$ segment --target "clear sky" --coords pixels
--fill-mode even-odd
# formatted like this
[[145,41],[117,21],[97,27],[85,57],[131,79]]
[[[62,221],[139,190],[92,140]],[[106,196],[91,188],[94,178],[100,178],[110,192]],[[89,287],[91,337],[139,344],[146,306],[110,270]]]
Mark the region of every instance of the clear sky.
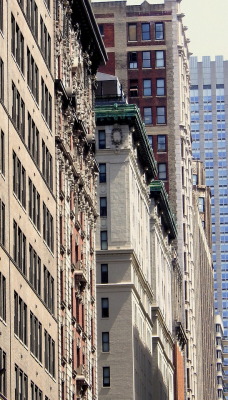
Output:
[[[200,58],[203,55],[210,56],[214,59],[214,55],[223,55],[224,59],[228,60],[228,0],[182,0],[181,5],[181,10],[185,15],[183,21],[184,25],[188,26],[187,36],[190,40],[189,48],[192,53]],[[128,4],[141,4],[143,0],[128,0]],[[150,3],[163,3],[163,0],[149,0]],[[100,0],[91,0],[95,2]]]

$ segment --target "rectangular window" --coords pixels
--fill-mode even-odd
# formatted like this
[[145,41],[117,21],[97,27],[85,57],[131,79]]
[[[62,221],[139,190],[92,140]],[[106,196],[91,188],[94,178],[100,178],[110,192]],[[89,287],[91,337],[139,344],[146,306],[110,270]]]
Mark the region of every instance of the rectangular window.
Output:
[[2,273],[0,271],[0,318],[6,322],[6,279]]
[[46,146],[44,141],[42,139],[42,174],[47,184],[52,191],[53,189],[53,160],[52,156],[50,152]]
[[107,215],[107,198],[105,197],[100,197],[100,216],[102,217],[106,217]]
[[43,78],[41,78],[41,112],[49,128],[52,129],[52,97],[49,92],[47,87],[44,82]]
[[3,131],[1,131],[0,144],[0,173],[3,175],[5,175],[5,136]]
[[12,119],[16,128],[21,136],[22,136],[24,140],[25,137],[25,107],[24,102],[19,93],[14,83],[12,81]]
[[107,235],[107,231],[101,231],[101,250],[107,250],[108,248],[108,242]]
[[151,125],[152,123],[152,108],[150,107],[144,107],[144,121],[145,125]]
[[26,346],[27,344],[27,306],[24,302],[16,292],[14,292],[14,332],[20,339]]
[[100,163],[99,166],[99,182],[101,183],[105,183],[106,181],[106,164],[102,163]]
[[3,23],[4,21],[3,14],[4,16],[3,12],[4,14],[3,4],[3,0],[0,0],[0,31],[3,32]]
[[100,33],[101,36],[104,36],[104,25],[102,24],[98,24],[98,26]]
[[13,191],[17,198],[20,202],[25,209],[26,207],[26,172],[18,157],[17,157],[15,152],[13,152]]
[[146,96],[150,96],[152,95],[152,91],[151,80],[149,79],[143,79],[143,95]]
[[156,92],[157,96],[164,96],[165,94],[165,80],[164,78],[160,78],[156,80]]
[[150,40],[150,23],[142,23],[141,27],[142,31],[142,40]]
[[44,264],[43,274],[44,276],[44,298],[44,302],[53,315],[54,313],[54,279]]
[[162,51],[158,50],[160,51],[155,51],[156,58],[155,63],[156,68],[160,68],[165,67],[164,51]]
[[26,276],[27,271],[26,248],[26,237],[14,219],[13,221],[13,258],[15,263],[25,276]]
[[0,56],[0,101],[4,102],[4,65],[3,61]]
[[148,135],[148,140],[151,147],[153,147],[153,136],[152,135]]
[[99,149],[105,149],[106,147],[106,134],[105,130],[99,130],[98,133],[98,139],[99,145]]
[[109,332],[102,332],[102,352],[109,352]]
[[45,348],[45,367],[50,374],[54,377],[55,377],[55,343],[53,339],[51,337],[46,330],[44,330]]
[[5,205],[1,199],[0,200],[0,244],[4,246],[5,246]]
[[27,0],[26,9],[26,15],[28,23],[36,38],[37,40],[38,38],[38,9],[35,1],[33,0]]
[[40,231],[40,195],[37,190],[35,186],[33,184],[30,178],[28,179],[29,193],[29,202],[28,200],[29,208],[29,216],[32,221],[39,231]]
[[150,68],[151,66],[151,52],[149,51],[143,51],[142,54],[142,67],[145,68]]
[[27,48],[27,83],[37,103],[39,102],[39,71],[37,65],[34,60],[33,56],[32,56],[28,47]]
[[31,245],[30,243],[29,245],[29,280],[32,286],[38,294],[39,295],[41,295],[41,260],[39,256],[38,256],[36,252]]
[[11,16],[11,51],[15,59],[18,66],[23,74],[24,74],[24,38],[20,30],[18,25],[15,20],[15,19],[12,13]]
[[109,299],[107,298],[101,298],[102,315],[102,318],[109,318]]
[[130,69],[134,69],[138,68],[137,57],[137,52],[133,52],[129,53],[129,67]]
[[15,364],[15,400],[27,400],[28,398],[28,378],[26,374]]
[[30,312],[30,350],[39,361],[42,362],[42,325],[32,312]]
[[103,367],[103,387],[110,387],[110,367]]
[[31,380],[31,400],[43,400],[43,392],[39,389],[37,385],[35,385]]
[[28,146],[30,153],[37,164],[39,167],[39,159],[40,149],[39,136],[39,132],[30,114],[28,112]]
[[54,247],[54,225],[53,218],[49,210],[46,206],[44,202],[43,203],[43,238],[47,245],[53,253]]
[[137,41],[137,25],[135,24],[128,24],[128,40],[131,41]]
[[40,45],[41,51],[43,55],[47,65],[50,70],[51,67],[51,38],[47,30],[47,28],[41,16],[40,18]]
[[204,212],[205,210],[205,201],[204,197],[200,197],[199,196],[198,201],[199,212]]
[[159,163],[158,166],[158,178],[161,180],[166,180],[167,178],[167,168],[166,163]]
[[158,135],[157,138],[157,150],[161,152],[167,151],[166,150],[166,135]]
[[164,24],[161,22],[157,23],[155,23],[155,39],[158,40],[163,40],[164,38]]
[[130,94],[129,92],[130,96],[131,97],[137,97],[138,95],[138,80],[130,80],[130,89],[129,87]]
[[157,124],[166,124],[166,111],[165,107],[157,107],[156,111],[157,113]]
[[6,397],[7,393],[6,374],[7,369],[6,358],[6,354],[0,346],[0,393],[4,396]]
[[103,284],[108,283],[108,264],[101,264],[101,283]]
[[198,175],[197,174],[193,174],[192,177],[192,183],[193,185],[197,185],[198,183]]

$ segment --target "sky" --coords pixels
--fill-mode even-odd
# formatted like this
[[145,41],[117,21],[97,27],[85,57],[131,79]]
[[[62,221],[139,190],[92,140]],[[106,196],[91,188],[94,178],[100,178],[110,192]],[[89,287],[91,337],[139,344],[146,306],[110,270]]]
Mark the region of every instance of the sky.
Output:
[[[188,26],[187,36],[190,40],[189,48],[193,55],[198,56],[199,61],[203,55],[210,56],[214,59],[215,55],[223,55],[224,59],[228,60],[228,0],[182,0],[181,5],[181,10],[185,15],[183,22],[185,26]],[[143,0],[127,0],[127,4],[141,4]],[[163,3],[163,0],[147,0],[151,3]]]

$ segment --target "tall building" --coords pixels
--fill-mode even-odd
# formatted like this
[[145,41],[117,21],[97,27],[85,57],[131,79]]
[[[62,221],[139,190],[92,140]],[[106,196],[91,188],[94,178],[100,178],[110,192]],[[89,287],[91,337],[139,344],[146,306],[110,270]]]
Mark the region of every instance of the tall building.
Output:
[[0,146],[0,398],[4,400],[32,399],[43,400],[94,398],[97,392],[96,373],[96,331],[94,253],[94,223],[97,216],[95,205],[95,176],[97,172],[93,146],[90,142],[95,130],[94,113],[92,108],[94,84],[94,78],[98,65],[106,60],[106,53],[88,0],[78,1],[71,5],[67,2],[33,1],[10,1],[0,0],[0,133],[1,137]]
[[[205,56],[200,63],[196,57],[191,57],[190,63],[191,79],[191,124],[193,157],[204,162],[206,174],[206,184],[211,188],[212,234],[212,251],[214,270],[214,296],[215,312],[222,316],[225,338],[228,337],[228,246],[228,236],[227,232],[228,226],[228,217],[227,196],[228,186],[227,181],[228,177],[227,166],[228,155],[227,148],[228,88],[228,61],[224,61],[222,56],[216,56],[214,61]],[[225,352],[224,357],[224,368],[228,361],[228,356]],[[225,377],[228,377],[228,372],[225,368]],[[228,399],[228,385],[225,392]]]
[[[182,277],[179,281],[180,285],[178,289],[184,291],[186,281],[191,295],[189,302],[185,302],[181,316],[178,308],[180,318],[173,326],[173,334],[178,327],[180,334],[185,328],[183,319],[187,319],[187,335],[189,343],[189,353],[185,378],[186,386],[186,398],[194,399],[197,392],[195,313],[193,238],[193,220],[191,162],[192,162],[190,128],[189,99],[189,83],[190,77],[188,59],[188,42],[182,20],[184,16],[180,9],[180,2],[175,0],[165,0],[163,4],[149,4],[146,0],[140,5],[128,6],[125,1],[111,1],[92,3],[95,14],[107,51],[109,59],[105,68],[100,68],[101,72],[118,76],[129,102],[139,106],[158,165],[158,178],[164,182],[169,198],[171,209],[176,218],[178,235],[176,240],[177,260]],[[185,374],[183,367],[184,362],[182,348],[176,340],[176,363],[175,373],[182,382]],[[178,399],[183,399],[183,393],[177,390],[182,386],[178,384],[176,395]]]

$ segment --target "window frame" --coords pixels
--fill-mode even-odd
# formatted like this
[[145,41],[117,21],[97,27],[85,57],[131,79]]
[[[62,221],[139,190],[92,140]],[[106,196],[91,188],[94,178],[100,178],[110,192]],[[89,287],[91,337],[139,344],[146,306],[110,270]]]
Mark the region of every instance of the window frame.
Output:
[[[165,96],[165,78],[157,78],[156,81],[156,96]],[[159,82],[163,82],[163,86],[159,86],[158,84]],[[161,91],[162,89],[162,93]],[[160,94],[159,92],[160,90]]]
[[[152,125],[153,120],[152,113],[152,107],[144,107],[143,111],[144,115],[144,121],[145,125]],[[146,110],[150,110],[150,113],[147,114]],[[147,122],[147,118],[148,120],[150,122]]]
[[[105,284],[109,282],[108,275],[108,264],[101,264],[101,284]],[[106,269],[106,271],[103,270]]]
[[[165,68],[165,51],[163,50],[156,50],[155,53],[155,68]],[[162,54],[162,58],[158,57],[159,54]]]
[[107,230],[102,230],[100,233],[100,242],[101,250],[107,250],[108,248],[108,234]]
[[[141,23],[141,40],[143,41],[147,41],[151,40],[150,23],[148,22],[145,22]],[[148,28],[150,29],[145,29],[144,31],[144,28]],[[144,37],[145,36],[147,37]]]
[[[157,107],[156,108],[156,124],[159,125],[166,125],[166,107],[164,106],[159,106]],[[164,110],[163,111],[163,112],[160,111]]]
[[[142,51],[142,68],[151,68],[151,51]],[[148,58],[144,57],[146,58],[143,57],[147,54],[149,54],[149,57]],[[148,65],[144,65],[147,63],[148,61]]]
[[[164,181],[168,180],[167,179],[167,163],[158,163],[158,179]],[[160,169],[163,165],[165,167],[164,170],[161,171]],[[162,177],[161,174],[164,174]]]
[[102,353],[103,351],[105,353],[110,352],[110,337],[109,332],[102,332]]
[[[164,23],[162,22],[155,22],[155,40],[164,40]],[[159,36],[160,31],[162,33],[162,37],[156,37],[158,32],[158,36]],[[161,30],[157,29],[157,28],[159,25],[163,27],[162,28]]]
[[143,96],[148,97],[152,96],[152,83],[151,79],[143,79]]
[[106,149],[106,134],[105,130],[98,130],[98,149]]
[[[103,298],[102,296],[101,301],[101,317],[107,319],[105,318],[109,318],[109,298],[107,297]],[[105,305],[106,303],[106,307]]]
[[[106,183],[107,174],[106,167],[106,163],[99,163],[99,183]],[[101,167],[103,169],[104,167],[104,172],[101,171]]]
[[[135,23],[128,23],[128,41],[134,42],[132,41],[137,41],[137,24]],[[130,32],[130,27],[135,27],[134,31],[136,32]],[[131,38],[131,36],[133,37],[135,38]]]
[[[157,151],[160,152],[166,152],[167,150],[167,136],[165,135],[157,135]],[[159,140],[161,140],[161,141],[159,144]],[[163,142],[162,140],[163,138],[164,140]]]
[[137,69],[138,67],[138,54],[135,50],[135,52],[130,52],[128,53],[129,69]]

